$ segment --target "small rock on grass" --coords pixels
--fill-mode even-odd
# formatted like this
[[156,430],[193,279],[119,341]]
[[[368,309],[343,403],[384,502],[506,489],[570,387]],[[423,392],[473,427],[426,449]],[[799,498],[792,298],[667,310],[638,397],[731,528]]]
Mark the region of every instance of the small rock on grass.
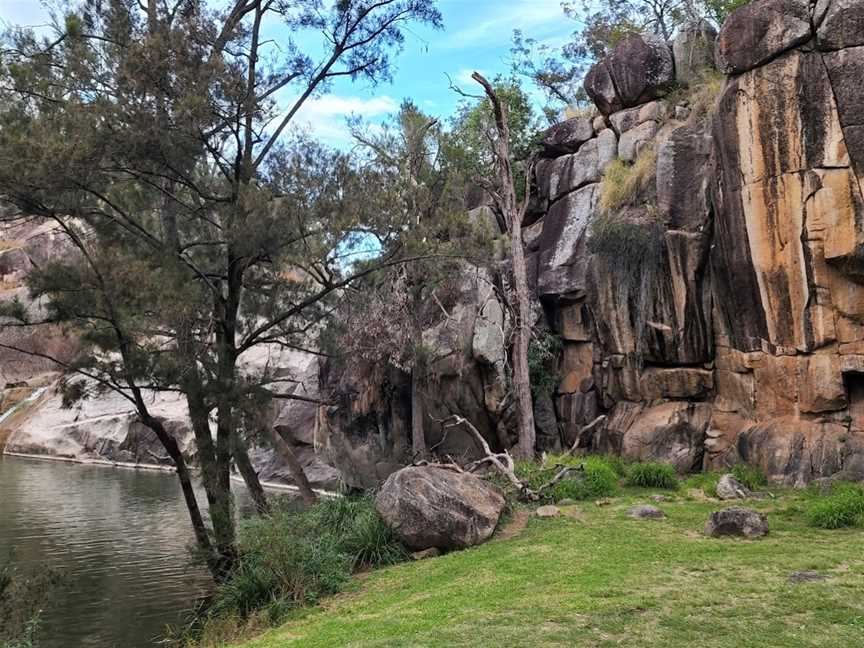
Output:
[[751,509],[739,507],[732,507],[718,511],[712,512],[704,528],[704,534],[712,537],[731,536],[738,536],[750,539],[762,537],[768,533],[768,521],[765,515]]
[[666,517],[663,511],[656,507],[648,505],[639,505],[631,508],[628,513],[628,516],[639,519],[663,519]]
[[669,501],[670,498],[664,495],[659,494],[655,494],[655,495],[650,496],[650,499],[655,502],[659,503],[667,501]]
[[747,498],[751,495],[751,491],[739,481],[731,474],[724,474],[719,480],[716,486],[716,491],[718,498],[722,500],[741,499]]
[[789,577],[789,581],[794,584],[798,584],[808,582],[815,582],[827,580],[827,576],[813,571],[801,571],[799,572],[793,572]]
[[411,553],[412,560],[420,560],[437,557],[442,554],[441,550],[436,547],[432,547],[424,550]]
[[551,505],[545,505],[538,508],[535,512],[535,516],[542,518],[552,518],[560,516],[561,512],[557,506]]

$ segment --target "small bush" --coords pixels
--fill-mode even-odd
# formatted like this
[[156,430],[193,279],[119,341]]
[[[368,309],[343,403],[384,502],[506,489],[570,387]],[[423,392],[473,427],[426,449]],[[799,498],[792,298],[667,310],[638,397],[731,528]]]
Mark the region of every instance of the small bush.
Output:
[[835,529],[855,526],[864,523],[864,486],[856,484],[838,484],[833,487],[831,495],[821,498],[813,499],[807,509],[807,515],[808,523],[812,526],[827,529]]
[[0,647],[5,648],[30,648],[36,644],[41,620],[41,612],[52,591],[62,582],[60,575],[47,567],[36,573],[25,573],[14,565],[14,556],[0,558]]
[[626,476],[626,485],[630,486],[648,488],[676,489],[678,486],[678,479],[676,471],[671,465],[654,462],[638,463],[633,464],[628,468]]
[[764,473],[757,467],[744,464],[737,464],[731,469],[731,474],[748,489],[755,491],[767,486],[768,482]]
[[608,215],[628,205],[634,205],[651,195],[655,185],[657,156],[653,148],[645,147],[639,154],[632,165],[628,164],[623,160],[617,159],[608,165],[604,172],[600,190],[599,206],[601,215]]
[[549,331],[543,331],[533,335],[529,343],[528,356],[528,365],[531,391],[535,397],[542,394],[552,394],[557,386],[560,378],[557,368],[557,364],[562,348],[561,338]]

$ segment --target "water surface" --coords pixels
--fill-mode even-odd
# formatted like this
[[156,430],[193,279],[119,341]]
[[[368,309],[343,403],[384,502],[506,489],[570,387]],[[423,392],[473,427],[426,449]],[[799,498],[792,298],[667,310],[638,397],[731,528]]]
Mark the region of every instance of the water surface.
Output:
[[178,482],[173,473],[92,466],[0,456],[0,552],[5,556],[11,548],[16,563],[35,570],[50,567],[60,572],[63,580],[44,613],[39,645],[43,648],[142,648],[155,645],[167,625],[181,622],[210,585],[204,568],[193,565],[188,549],[194,539]]

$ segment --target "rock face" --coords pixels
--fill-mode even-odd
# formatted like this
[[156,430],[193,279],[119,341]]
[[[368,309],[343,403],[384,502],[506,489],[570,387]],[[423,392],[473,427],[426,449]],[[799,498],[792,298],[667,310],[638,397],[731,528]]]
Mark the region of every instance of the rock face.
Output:
[[809,40],[812,36],[810,6],[809,0],[757,0],[733,11],[722,26],[717,43],[717,61],[719,69],[726,73],[741,73],[752,69],[774,58],[780,54]]
[[769,530],[766,516],[753,510],[739,507],[732,507],[713,512],[705,525],[704,534],[713,537],[736,536],[753,539],[765,536]]
[[435,547],[441,550],[466,548],[485,542],[494,532],[505,503],[504,497],[486,482],[472,475],[434,467],[405,467],[394,473],[385,481],[376,498],[376,509],[405,545],[413,550],[422,550]]
[[679,30],[673,41],[673,51],[676,82],[688,84],[699,80],[701,75],[707,70],[714,70],[714,50],[717,33],[713,26],[704,20],[683,25]]
[[[441,456],[466,457],[475,455],[479,450],[475,440],[462,429],[443,429],[440,420],[456,412],[471,421],[493,448],[510,447],[516,438],[511,436],[513,414],[506,396],[505,353],[504,341],[509,332],[509,325],[502,305],[497,296],[495,280],[491,273],[466,267],[464,274],[452,278],[440,291],[440,305],[431,299],[424,305],[423,318],[430,323],[423,333],[423,343],[428,352],[428,360],[423,382],[424,424],[427,446],[436,446]],[[340,470],[346,485],[359,488],[373,488],[397,469],[410,462],[412,446],[410,380],[406,373],[383,364],[370,365],[360,363],[342,367],[324,366],[321,381],[339,401],[327,409],[317,438],[319,453]]]

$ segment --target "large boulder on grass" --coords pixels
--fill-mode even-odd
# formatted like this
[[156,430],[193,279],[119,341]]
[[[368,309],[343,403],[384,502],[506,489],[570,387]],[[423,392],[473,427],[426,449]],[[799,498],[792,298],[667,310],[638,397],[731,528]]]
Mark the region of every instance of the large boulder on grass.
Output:
[[751,509],[739,507],[731,507],[723,510],[712,512],[704,528],[704,534],[712,537],[737,536],[752,539],[764,536],[768,533],[768,521],[765,515]]
[[402,542],[412,550],[421,550],[433,547],[444,550],[465,548],[480,544],[488,539],[495,529],[505,505],[505,499],[493,486],[473,475],[431,466],[409,466],[390,475],[376,496],[376,509]]

